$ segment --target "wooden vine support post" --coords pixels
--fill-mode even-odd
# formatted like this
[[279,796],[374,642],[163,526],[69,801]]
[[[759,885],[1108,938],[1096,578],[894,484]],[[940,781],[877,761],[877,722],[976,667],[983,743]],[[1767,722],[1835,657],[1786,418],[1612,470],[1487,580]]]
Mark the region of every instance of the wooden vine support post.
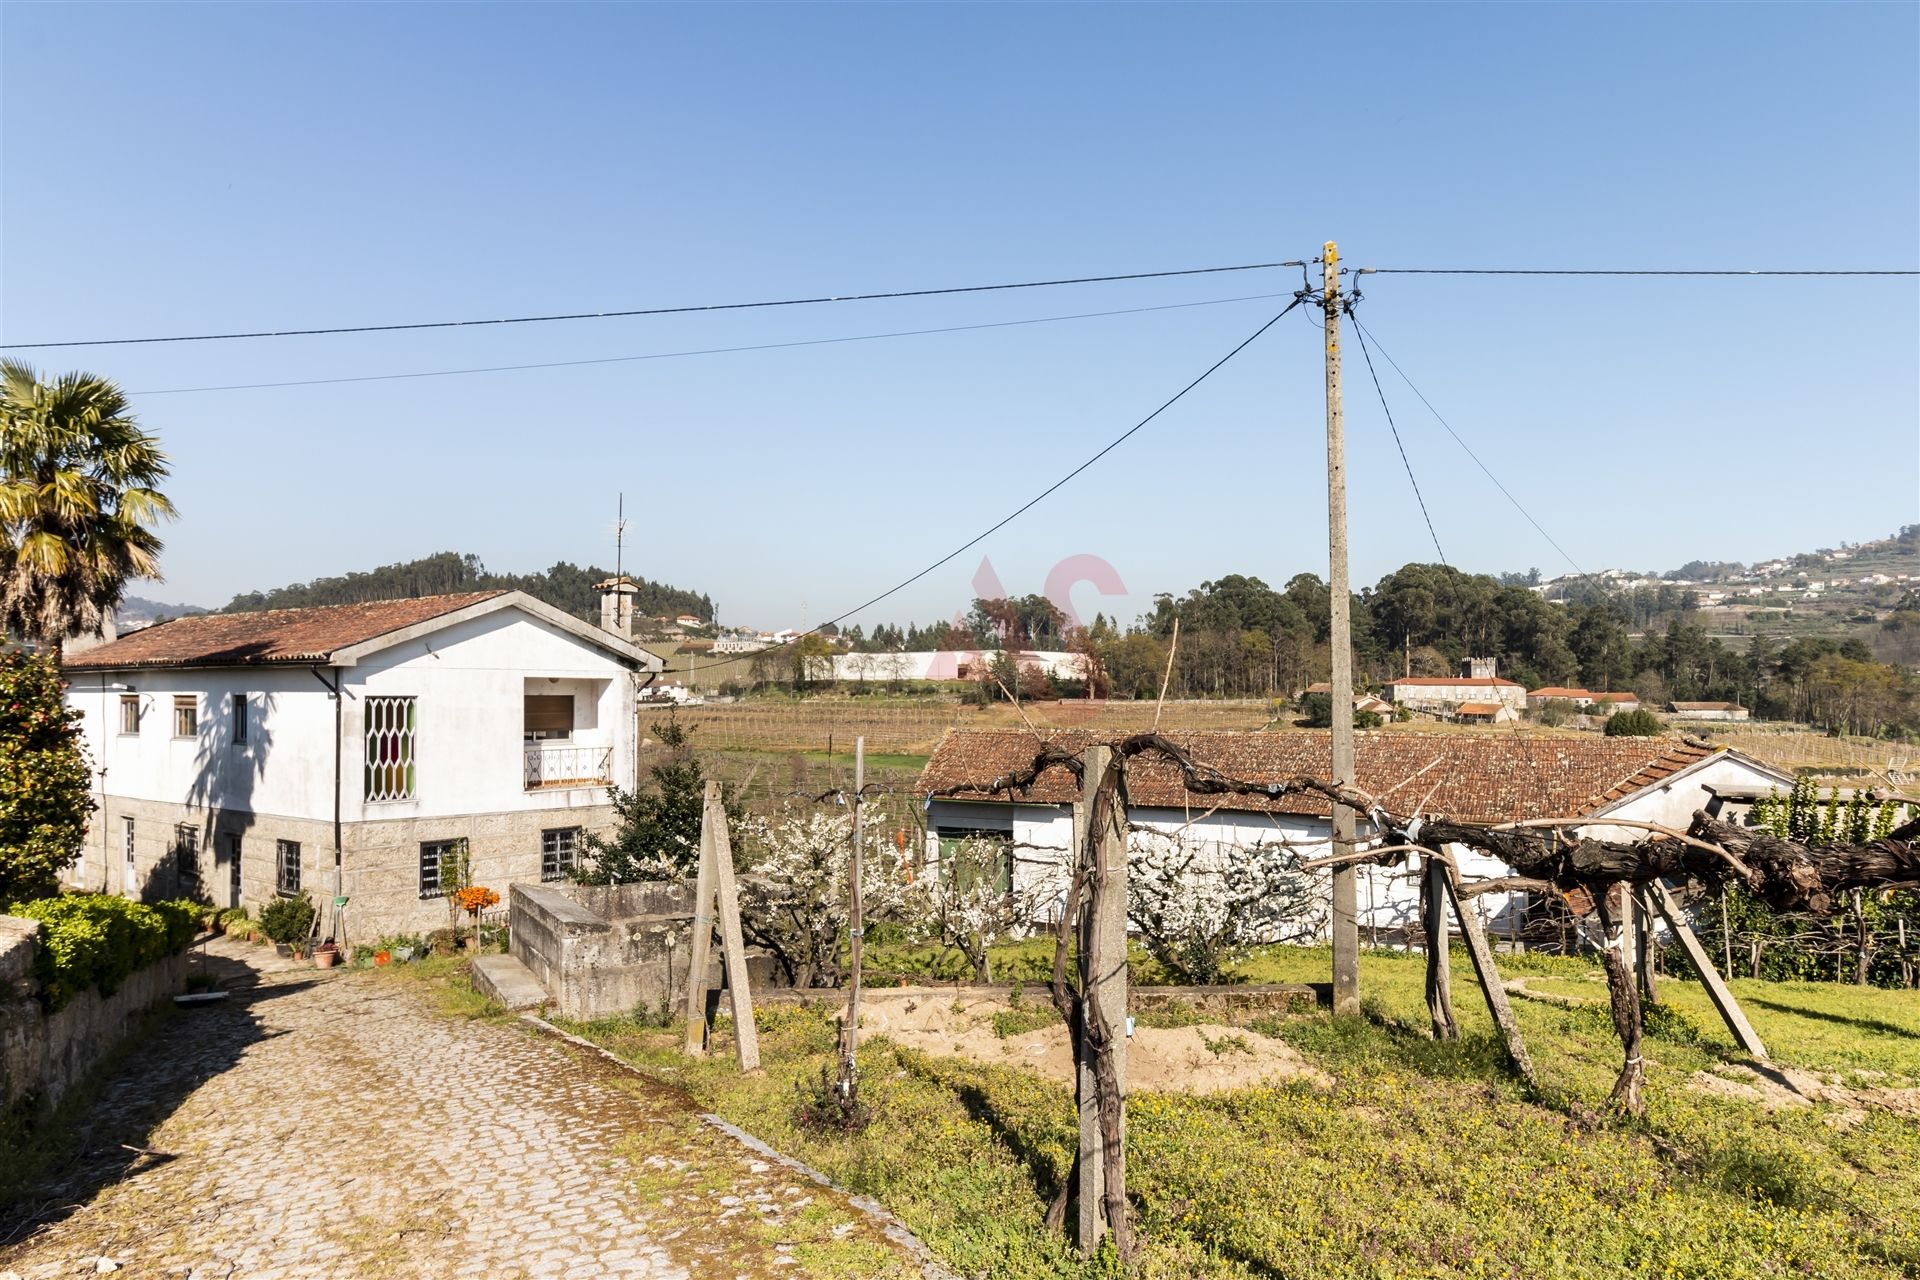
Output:
[[734,1026],[736,1061],[741,1072],[757,1070],[760,1065],[727,819],[718,781],[708,780],[705,791],[686,996],[686,1054],[703,1057],[706,1051],[708,972],[716,912],[722,938],[722,952]]
[[[1439,879],[1447,901],[1451,905],[1488,1008],[1514,1069],[1530,1086],[1536,1083],[1533,1066],[1496,965],[1493,951],[1479,917],[1462,894],[1457,872],[1449,859],[1433,858],[1439,865]],[[1429,987],[1434,983],[1433,967],[1437,950],[1444,975],[1444,946],[1436,949],[1429,940]],[[1444,912],[1436,912],[1442,919],[1442,938],[1444,942]]]
[[1085,895],[1070,895],[1070,908],[1080,907],[1077,921],[1079,991],[1075,1009],[1079,1145],[1071,1179],[1078,1206],[1076,1240],[1083,1254],[1091,1255],[1110,1230],[1122,1262],[1133,1254],[1125,1185],[1125,1064],[1127,980],[1126,956],[1127,828],[1124,781],[1107,746],[1092,746],[1083,756],[1082,795],[1073,812],[1075,848],[1080,865],[1076,874],[1086,886]]
[[1436,1040],[1458,1040],[1459,1031],[1451,1000],[1450,985],[1447,866],[1443,859],[1429,853],[1422,856],[1420,891],[1420,915],[1426,942],[1426,997],[1432,1023],[1432,1034]]

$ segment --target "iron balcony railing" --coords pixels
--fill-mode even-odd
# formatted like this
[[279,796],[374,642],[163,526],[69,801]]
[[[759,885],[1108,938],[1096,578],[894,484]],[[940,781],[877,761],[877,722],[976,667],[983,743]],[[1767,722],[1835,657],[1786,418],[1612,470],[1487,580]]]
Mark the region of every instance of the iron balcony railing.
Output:
[[524,745],[524,787],[529,790],[565,786],[605,785],[611,781],[611,747],[529,742]]

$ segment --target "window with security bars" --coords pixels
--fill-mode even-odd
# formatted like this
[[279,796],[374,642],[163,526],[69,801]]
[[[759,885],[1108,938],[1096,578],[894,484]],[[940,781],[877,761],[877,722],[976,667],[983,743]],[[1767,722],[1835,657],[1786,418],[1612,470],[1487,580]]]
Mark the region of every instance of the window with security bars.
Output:
[[377,696],[366,699],[365,754],[365,800],[386,801],[413,799],[416,793],[416,699],[411,696]]
[[554,882],[568,878],[575,867],[581,829],[575,827],[562,829],[551,829],[542,831],[542,854],[541,879],[545,882]]
[[119,698],[119,732],[124,735],[138,735],[140,731],[140,715],[139,694],[125,694]]
[[419,898],[426,899],[442,897],[455,888],[460,877],[460,861],[465,849],[464,839],[421,843],[419,859]]
[[177,738],[187,738],[196,736],[198,732],[198,699],[195,695],[174,696],[173,703],[173,736]]
[[301,889],[301,847],[298,842],[279,839],[276,843],[276,889],[282,895],[296,895]]
[[178,876],[183,885],[197,891],[200,873],[199,860],[199,831],[197,826],[189,824],[177,824],[174,848]]

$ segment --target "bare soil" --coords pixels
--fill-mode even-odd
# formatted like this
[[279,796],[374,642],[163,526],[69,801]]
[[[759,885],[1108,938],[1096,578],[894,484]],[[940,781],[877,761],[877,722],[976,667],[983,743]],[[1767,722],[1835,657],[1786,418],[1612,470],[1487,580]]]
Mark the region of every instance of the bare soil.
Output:
[[[1321,1088],[1332,1087],[1332,1077],[1305,1061],[1291,1046],[1249,1030],[1216,1022],[1168,1028],[1137,1026],[1126,1045],[1126,1074],[1129,1092],[1216,1093],[1276,1082],[1302,1081]],[[897,996],[881,991],[864,998],[861,1020],[863,1034],[881,1034],[904,1046],[989,1064],[1023,1067],[1060,1082],[1071,1082],[1074,1074],[1065,1026],[1058,1023],[1004,1038],[995,1033],[994,1016],[1014,1009],[1002,1000],[959,1001],[925,992]]]

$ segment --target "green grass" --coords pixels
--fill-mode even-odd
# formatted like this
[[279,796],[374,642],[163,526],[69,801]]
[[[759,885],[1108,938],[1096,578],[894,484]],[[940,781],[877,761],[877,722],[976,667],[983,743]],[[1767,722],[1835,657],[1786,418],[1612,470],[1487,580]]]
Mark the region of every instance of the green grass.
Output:
[[[1206,1096],[1137,1093],[1129,1099],[1129,1179],[1142,1239],[1140,1277],[1616,1277],[1897,1277],[1920,1272],[1920,1124],[1879,1110],[1855,1116],[1828,1105],[1772,1113],[1689,1090],[1689,1076],[1735,1055],[1699,987],[1671,979],[1660,984],[1667,1005],[1648,1038],[1647,1118],[1589,1130],[1572,1117],[1603,1102],[1621,1055],[1603,1007],[1565,1009],[1523,999],[1515,1004],[1542,1083],[1536,1095],[1511,1080],[1464,956],[1456,956],[1454,996],[1465,1038],[1445,1045],[1427,1039],[1421,959],[1371,952],[1361,962],[1366,1018],[1263,1015],[1234,1035],[1282,1037],[1337,1080],[1331,1092],[1293,1085]],[[694,1063],[677,1055],[673,1035],[623,1019],[578,1028],[624,1057],[692,1091],[706,1106],[894,1210],[958,1272],[1011,1278],[1117,1275],[1110,1258],[1084,1264],[1040,1222],[1070,1156],[1074,1121],[1069,1092],[1027,1072],[904,1051],[872,1036],[861,1047],[862,1085],[876,1120],[861,1138],[805,1135],[792,1123],[797,1086],[831,1056],[834,1030],[819,1011],[785,1008],[761,1013],[763,1075],[739,1077],[720,1055]],[[1885,1085],[1920,1080],[1920,992],[1741,982],[1736,988],[1778,1060],[1815,1069],[1886,1071]],[[1542,990],[1600,1000],[1605,993],[1584,961],[1503,956],[1503,968]],[[1241,966],[1247,981],[1325,981],[1330,959],[1324,948],[1277,948]]]

